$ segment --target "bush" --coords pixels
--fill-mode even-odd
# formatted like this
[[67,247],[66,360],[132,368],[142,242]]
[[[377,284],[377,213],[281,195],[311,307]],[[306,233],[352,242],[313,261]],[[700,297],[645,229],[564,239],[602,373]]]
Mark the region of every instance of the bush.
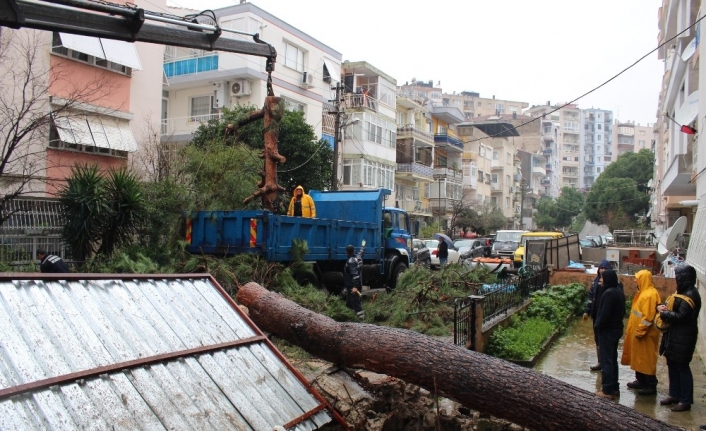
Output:
[[512,360],[528,360],[539,353],[544,344],[555,331],[565,329],[568,317],[581,313],[586,297],[585,287],[577,282],[570,285],[551,286],[545,290],[534,292],[531,297],[532,301],[526,310],[512,317],[510,326],[506,328],[499,328],[491,336],[487,353],[500,358]]

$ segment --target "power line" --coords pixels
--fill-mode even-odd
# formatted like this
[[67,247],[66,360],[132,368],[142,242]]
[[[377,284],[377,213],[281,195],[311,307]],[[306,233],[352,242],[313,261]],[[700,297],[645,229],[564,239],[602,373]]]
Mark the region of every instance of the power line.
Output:
[[487,137],[479,138],[464,142],[466,143],[470,143],[479,141],[484,139],[496,137],[506,133],[509,130],[515,130],[529,124],[539,120],[547,115],[554,113],[596,91],[614,80],[652,54],[678,37],[682,34],[688,31],[706,17],[706,15],[704,15],[680,32],[665,41],[616,74],[601,84],[570,101],[565,103],[542,115],[519,125],[511,128]]

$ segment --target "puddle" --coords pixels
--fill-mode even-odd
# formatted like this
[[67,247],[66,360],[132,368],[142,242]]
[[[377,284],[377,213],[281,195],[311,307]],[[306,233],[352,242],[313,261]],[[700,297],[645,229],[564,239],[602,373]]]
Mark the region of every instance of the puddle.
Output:
[[[586,322],[578,319],[569,327],[564,335],[560,337],[535,367],[536,371],[546,374],[580,388],[594,393],[600,389],[600,372],[591,372],[588,368],[596,363],[595,344],[590,320]],[[666,359],[660,356],[657,367],[658,389],[658,396],[639,396],[636,391],[627,388],[626,384],[634,379],[634,372],[627,366],[620,365],[619,373],[620,391],[621,395],[619,403],[673,425],[684,427],[689,430],[698,430],[700,425],[706,425],[706,372],[703,361],[697,357],[692,360],[691,367],[694,378],[694,404],[689,412],[672,413],[668,407],[660,406],[658,401],[668,395],[668,381]],[[622,338],[618,353],[618,358],[622,353]]]

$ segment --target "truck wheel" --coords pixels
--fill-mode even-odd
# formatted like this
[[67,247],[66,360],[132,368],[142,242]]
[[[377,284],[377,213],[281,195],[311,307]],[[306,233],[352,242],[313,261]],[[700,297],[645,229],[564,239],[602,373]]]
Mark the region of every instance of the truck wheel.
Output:
[[316,288],[320,288],[320,284],[318,278],[315,274],[311,274],[304,273],[300,274],[296,277],[296,279],[297,283],[302,286],[307,286],[305,285],[310,284],[312,285]]
[[394,268],[391,274],[390,282],[391,288],[395,288],[399,279],[400,275],[408,269],[406,264],[402,263],[398,263]]

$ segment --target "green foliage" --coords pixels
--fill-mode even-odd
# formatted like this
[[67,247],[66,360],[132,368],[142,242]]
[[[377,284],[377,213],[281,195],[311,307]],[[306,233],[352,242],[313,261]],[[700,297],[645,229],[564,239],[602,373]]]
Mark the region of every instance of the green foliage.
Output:
[[177,242],[184,239],[183,233],[184,223],[182,219],[182,212],[191,208],[193,204],[186,185],[177,181],[173,178],[169,177],[143,184],[146,200],[144,221],[138,233],[137,242],[142,248],[145,253],[164,265],[171,260],[174,252],[178,250]]
[[429,335],[448,336],[452,334],[453,328],[454,298],[463,297],[476,292],[478,287],[484,283],[495,281],[495,276],[483,267],[470,271],[461,265],[451,264],[442,271],[431,271],[422,267],[412,267],[401,276],[395,289],[387,295],[378,295],[375,300],[364,303],[367,321],[385,326],[409,329]]
[[119,170],[110,170],[105,178],[104,186],[102,192],[108,210],[101,222],[101,244],[97,252],[111,257],[116,248],[124,244],[136,234],[145,217],[146,209],[146,203],[142,188],[135,175],[123,168]]
[[[313,189],[322,190],[330,187],[333,159],[333,151],[326,141],[319,140],[316,136],[313,128],[306,123],[303,112],[285,111],[280,126],[278,146],[279,153],[286,157],[286,162],[278,167],[278,183],[283,187],[292,191],[297,185],[302,185],[306,191]],[[253,149],[260,150],[265,147],[262,133],[263,127],[263,120],[258,120],[239,128],[233,138],[228,138],[224,143],[223,139],[227,124],[236,124],[258,108],[251,106],[238,106],[230,110],[226,109],[220,119],[211,121],[207,124],[201,126],[195,133],[192,143],[198,148],[205,148],[217,141],[227,145],[233,145],[237,143],[243,143]],[[290,198],[286,196],[281,196],[277,206],[285,210]],[[258,158],[259,163],[258,168],[255,172],[261,170],[262,163]]]
[[544,290],[531,293],[532,301],[525,311],[513,316],[509,328],[500,328],[492,333],[488,350],[488,354],[506,359],[519,360],[527,360],[538,354],[544,344],[555,331],[563,329],[569,316],[581,314],[586,297],[585,285],[574,283],[570,285],[551,286]]
[[513,317],[511,326],[507,328],[499,328],[495,330],[491,336],[491,341],[487,350],[487,354],[509,360],[528,360],[538,354],[544,344],[556,329],[550,322],[538,317],[533,317],[524,319],[519,323],[519,319]]
[[544,195],[535,204],[535,210],[533,217],[536,224],[539,228],[545,231],[553,230],[557,223],[556,219],[557,217],[557,212],[556,203],[552,197]]
[[246,206],[242,204],[242,200],[253,193],[260,178],[258,174],[262,169],[262,162],[257,155],[257,151],[247,147],[227,145],[221,139],[199,145],[189,145],[183,149],[184,163],[183,170],[188,180],[189,194],[192,202],[188,209],[209,210],[221,210],[254,209],[259,208],[259,200],[255,200]]
[[69,249],[74,260],[85,261],[94,254],[101,238],[103,220],[110,210],[105,199],[104,189],[105,179],[100,173],[97,166],[77,165],[72,168],[72,172],[65,185],[59,192],[60,200],[62,207],[62,216],[66,223],[62,232],[62,236]]
[[566,186],[562,188],[560,197],[556,201],[556,218],[555,223],[557,227],[567,227],[571,225],[574,217],[581,213],[582,211],[585,199],[583,194],[574,188]]
[[123,169],[110,171],[105,175],[101,174],[96,166],[76,165],[72,170],[71,176],[67,179],[67,183],[59,192],[63,218],[66,222],[62,234],[64,240],[70,249],[73,260],[84,261],[93,256],[96,251],[110,257],[119,246],[133,238],[144,218],[145,210],[145,197],[135,175]]
[[608,225],[611,230],[632,228],[636,226],[637,218],[634,214],[644,215],[649,209],[649,198],[647,184],[653,175],[654,165],[654,155],[648,150],[644,149],[637,153],[626,153],[618,157],[617,161],[611,163],[598,178],[589,193],[586,199],[590,204],[585,206],[585,213],[588,220],[594,223]]
[[83,267],[83,271],[90,273],[112,273],[135,274],[150,274],[163,273],[162,268],[139,250],[134,249],[130,250],[123,250],[115,254],[109,258],[103,256],[99,256],[87,262]]
[[583,212],[581,213],[575,217],[570,228],[570,231],[578,233],[582,231],[586,223],[586,217],[584,213]]

